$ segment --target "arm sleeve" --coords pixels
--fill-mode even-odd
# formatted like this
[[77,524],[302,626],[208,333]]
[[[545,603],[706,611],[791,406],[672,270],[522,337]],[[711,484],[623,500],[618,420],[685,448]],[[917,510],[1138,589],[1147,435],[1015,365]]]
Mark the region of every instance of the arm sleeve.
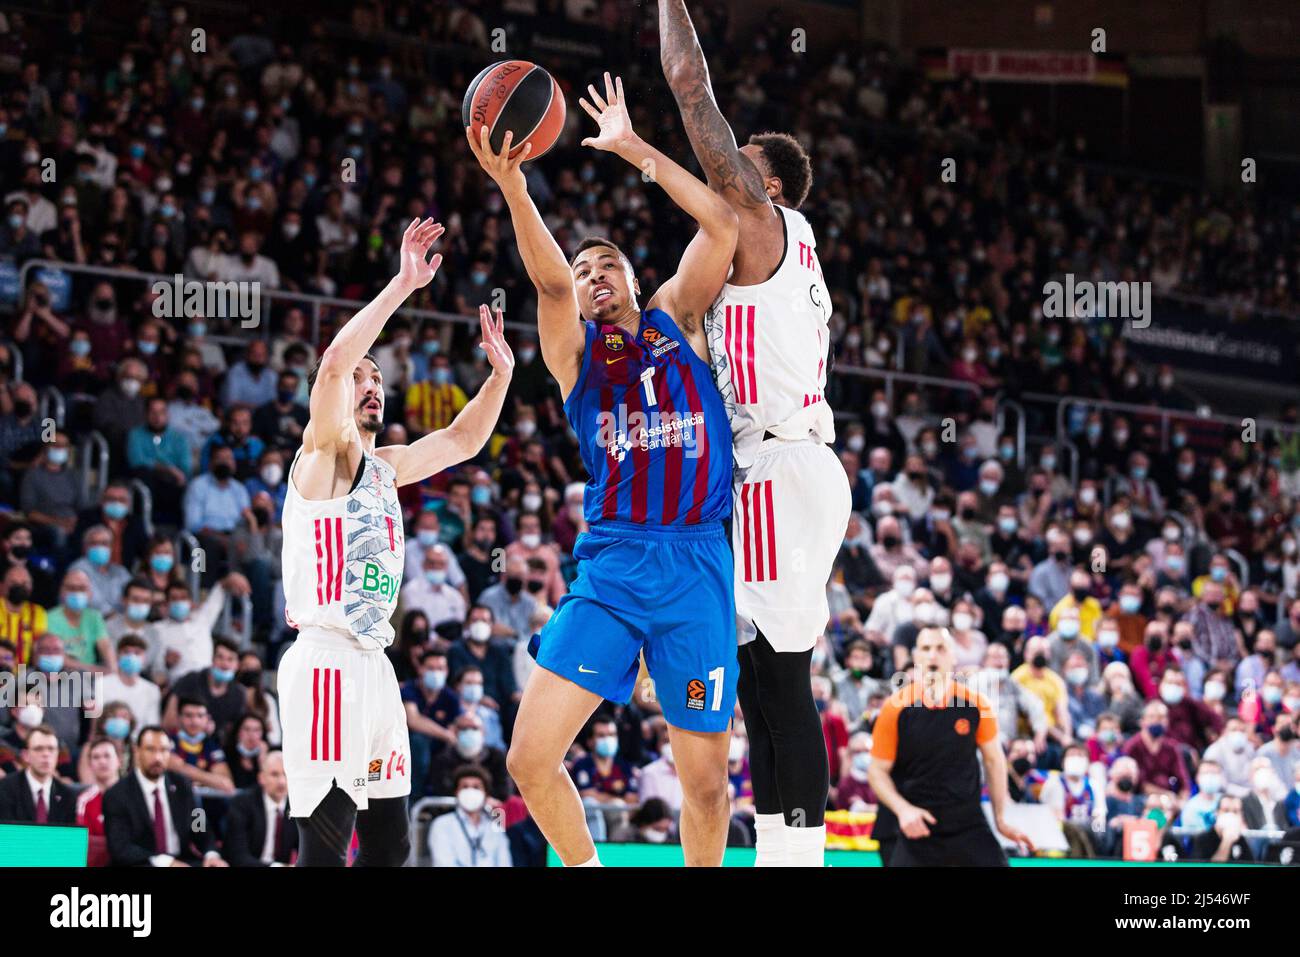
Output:
[[976,701],[980,711],[979,723],[976,733],[976,743],[982,745],[994,740],[998,737],[998,723],[995,711],[991,704],[983,694],[979,694]]

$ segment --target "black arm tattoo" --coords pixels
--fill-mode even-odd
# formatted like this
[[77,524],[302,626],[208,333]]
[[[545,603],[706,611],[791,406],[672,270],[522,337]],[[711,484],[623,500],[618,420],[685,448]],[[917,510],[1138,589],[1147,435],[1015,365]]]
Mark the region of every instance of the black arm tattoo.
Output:
[[709,185],[735,207],[754,210],[770,203],[757,167],[739,151],[732,131],[714,99],[707,65],[683,0],[659,0],[659,20],[662,67],[680,110],[692,148],[707,176]]

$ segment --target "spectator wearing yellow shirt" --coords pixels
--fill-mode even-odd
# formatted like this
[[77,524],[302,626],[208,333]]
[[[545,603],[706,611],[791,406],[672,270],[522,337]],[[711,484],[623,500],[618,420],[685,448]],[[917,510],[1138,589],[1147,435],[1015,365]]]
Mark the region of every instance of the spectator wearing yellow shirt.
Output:
[[1072,727],[1068,706],[1068,690],[1064,679],[1050,668],[1050,645],[1046,636],[1036,636],[1026,641],[1024,663],[1012,672],[1011,678],[1042,703],[1048,721],[1046,750],[1039,767],[1057,766],[1063,749],[1072,739]]
[[1231,571],[1229,561],[1225,555],[1217,554],[1211,560],[1209,574],[1196,577],[1192,584],[1192,595],[1199,600],[1205,587],[1210,581],[1222,585],[1224,598],[1220,613],[1229,617],[1233,615],[1241,590],[1239,581]]
[[33,584],[31,575],[24,565],[12,565],[5,574],[3,581],[4,591],[0,606],[0,640],[8,641],[15,646],[17,664],[29,664],[34,640],[44,634],[49,628],[45,609],[31,600]]
[[436,355],[431,360],[429,380],[416,382],[408,389],[406,399],[406,426],[414,433],[423,434],[446,428],[468,402],[467,396],[461,388],[452,381],[452,372],[448,358],[444,355]]
[[1090,595],[1091,581],[1087,572],[1081,569],[1076,569],[1069,575],[1070,592],[1060,599],[1051,610],[1048,623],[1050,632],[1058,630],[1058,621],[1062,610],[1068,608],[1077,609],[1079,613],[1079,637],[1091,642],[1095,639],[1097,625],[1104,613],[1099,601]]

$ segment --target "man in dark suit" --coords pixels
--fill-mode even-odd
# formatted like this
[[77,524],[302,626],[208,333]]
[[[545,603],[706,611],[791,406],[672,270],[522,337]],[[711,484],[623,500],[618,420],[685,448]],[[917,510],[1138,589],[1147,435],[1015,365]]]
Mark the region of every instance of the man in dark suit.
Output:
[[173,745],[165,731],[159,726],[146,726],[138,733],[135,770],[105,792],[103,807],[105,832],[111,863],[115,866],[229,866],[214,849],[205,814],[198,808],[195,794],[189,782],[180,774],[166,770]]
[[76,824],[76,797],[73,789],[57,780],[54,775],[60,751],[59,738],[50,726],[42,724],[30,729],[21,757],[26,770],[10,774],[0,781],[0,821],[42,824]]
[[259,758],[258,786],[240,791],[232,798],[227,811],[225,837],[222,850],[227,861],[234,867],[278,867],[292,864],[297,852],[298,830],[288,813],[287,786],[282,751],[275,749],[265,753]]

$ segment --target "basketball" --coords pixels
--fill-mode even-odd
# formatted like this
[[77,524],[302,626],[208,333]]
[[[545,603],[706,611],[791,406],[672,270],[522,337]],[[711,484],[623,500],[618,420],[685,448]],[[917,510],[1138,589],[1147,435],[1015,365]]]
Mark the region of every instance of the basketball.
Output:
[[518,155],[525,143],[532,143],[531,161],[545,154],[554,144],[565,122],[565,103],[558,83],[544,68],[524,60],[508,60],[493,64],[483,69],[470,84],[465,94],[462,109],[463,124],[471,129],[476,141],[485,125],[489,131],[489,141],[494,152],[501,150],[506,132],[513,131],[511,157]]

